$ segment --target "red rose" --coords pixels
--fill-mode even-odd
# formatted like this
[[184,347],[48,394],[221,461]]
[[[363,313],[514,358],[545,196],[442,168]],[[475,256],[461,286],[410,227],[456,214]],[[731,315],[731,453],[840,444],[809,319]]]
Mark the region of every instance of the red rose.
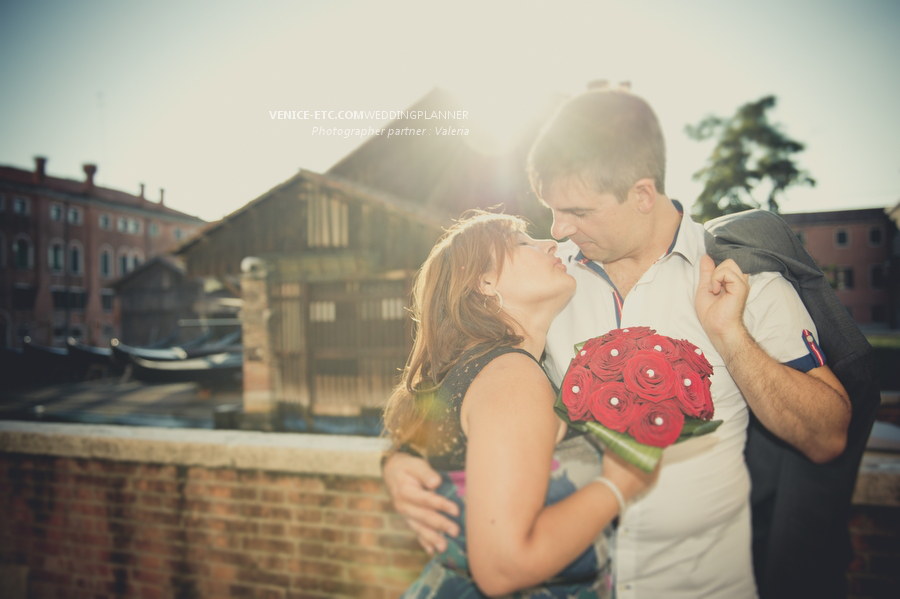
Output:
[[589,353],[594,350],[594,348],[602,343],[602,337],[594,337],[585,342],[582,348],[582,350]]
[[635,340],[625,337],[615,337],[588,352],[590,358],[589,367],[596,376],[603,380],[614,380],[620,377],[626,364],[636,347]]
[[590,357],[585,350],[580,350],[575,356],[570,363],[569,369],[576,367],[587,367]]
[[622,382],[611,381],[598,384],[591,389],[590,400],[590,413],[596,421],[610,429],[623,433],[627,431],[632,422],[636,404]]
[[709,420],[713,417],[714,409],[710,391],[711,384],[709,379],[700,375],[683,362],[674,364],[674,369],[678,380],[676,384],[678,389],[677,398],[682,410],[689,416]]
[[675,374],[671,366],[662,353],[652,350],[639,350],[631,355],[630,359],[623,372],[623,379],[625,386],[639,398],[653,402],[658,402],[675,396]]
[[595,337],[585,342],[581,350],[577,351],[572,363],[574,366],[586,366],[589,361],[590,361],[592,352],[602,343],[599,337]]
[[613,338],[622,337],[634,339],[640,339],[656,333],[656,330],[648,327],[640,326],[642,327],[633,327],[614,329],[602,337],[602,341],[605,342]]
[[586,420],[590,413],[590,405],[589,400],[591,387],[593,383],[593,376],[590,370],[579,366],[573,366],[568,370],[561,387],[562,400],[567,409],[569,416],[573,421]]
[[659,403],[642,403],[637,406],[632,424],[627,431],[639,442],[661,448],[667,447],[675,442],[680,435],[684,424],[684,415],[674,401],[664,401]]
[[679,350],[679,358],[693,370],[702,376],[707,377],[713,375],[713,368],[704,354],[696,345],[686,340],[679,339],[674,341]]
[[641,349],[652,350],[660,352],[665,356],[667,360],[672,361],[679,357],[679,351],[674,340],[667,336],[655,334],[637,340],[637,347]]

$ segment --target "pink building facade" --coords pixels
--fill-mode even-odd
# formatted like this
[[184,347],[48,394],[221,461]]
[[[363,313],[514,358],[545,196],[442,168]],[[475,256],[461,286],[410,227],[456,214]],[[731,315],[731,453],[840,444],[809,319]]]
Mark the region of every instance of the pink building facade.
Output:
[[0,346],[20,346],[22,337],[29,336],[39,344],[62,346],[69,335],[91,345],[103,345],[119,334],[120,319],[111,283],[137,266],[189,237],[205,224],[203,220],[165,206],[161,189],[158,202],[144,198],[143,185],[138,196],[94,185],[96,165],[84,164],[85,180],[79,181],[48,176],[45,171],[46,159],[36,158],[34,171],[0,166]]
[[898,304],[896,274],[896,259],[897,227],[883,208],[822,212],[787,214],[781,215],[799,237],[810,254],[829,278],[839,299],[857,324],[897,328]]

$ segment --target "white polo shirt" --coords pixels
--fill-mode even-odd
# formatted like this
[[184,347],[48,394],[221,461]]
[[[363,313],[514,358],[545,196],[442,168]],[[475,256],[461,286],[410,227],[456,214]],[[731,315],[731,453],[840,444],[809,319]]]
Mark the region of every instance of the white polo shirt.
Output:
[[[548,335],[546,368],[558,386],[574,353],[574,344],[618,328],[649,325],[663,335],[688,340],[701,348],[714,368],[711,388],[716,418],[724,421],[715,433],[666,448],[658,482],[646,495],[632,503],[620,519],[615,550],[616,593],[619,599],[655,597],[674,598],[719,597],[726,599],[757,597],[751,562],[750,482],[743,455],[749,416],[746,402],[705,334],[693,306],[699,282],[701,256],[705,255],[704,228],[685,215],[671,247],[640,279],[623,301],[599,264],[584,260],[574,242],[562,244],[557,253],[577,281],[576,293],[552,325]],[[825,363],[815,341],[816,327],[792,286],[779,273],[763,273],[749,277],[751,288],[743,319],[751,335],[775,360],[805,371]]]

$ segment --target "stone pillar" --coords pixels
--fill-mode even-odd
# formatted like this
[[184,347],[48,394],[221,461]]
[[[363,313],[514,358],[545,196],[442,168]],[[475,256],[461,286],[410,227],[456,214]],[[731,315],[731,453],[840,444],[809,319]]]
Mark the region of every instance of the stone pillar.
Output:
[[242,325],[242,339],[244,356],[243,369],[243,404],[244,414],[251,420],[268,419],[276,409],[276,399],[274,394],[272,337],[270,322],[272,313],[269,299],[268,268],[263,260],[253,257],[243,259],[241,266],[242,274],[241,288],[243,304],[240,314]]

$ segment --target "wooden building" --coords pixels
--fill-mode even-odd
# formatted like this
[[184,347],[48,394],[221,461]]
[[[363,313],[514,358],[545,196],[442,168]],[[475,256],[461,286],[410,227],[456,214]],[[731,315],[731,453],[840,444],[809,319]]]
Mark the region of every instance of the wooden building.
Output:
[[188,275],[225,277],[244,265],[241,284],[244,357],[244,406],[246,412],[272,412],[279,402],[292,403],[319,415],[358,415],[363,409],[381,406],[397,379],[411,346],[410,322],[406,309],[412,277],[450,220],[409,202],[333,177],[301,170],[297,175],[213,225],[177,250],[186,259]]
[[[179,330],[178,320],[197,318],[193,305],[201,298],[203,290],[202,281],[186,278],[184,267],[177,260],[161,254],[127,274],[112,284],[119,301],[121,327],[120,340],[127,345],[138,346],[149,345],[170,337]],[[186,340],[182,338],[172,343]]]
[[[531,193],[525,170],[526,154],[553,102],[525,128],[513,148],[501,153],[491,146],[475,115],[461,120],[414,118],[410,115],[458,113],[466,109],[444,90],[435,89],[385,127],[389,129],[432,128],[431,135],[374,135],[322,175],[304,170],[211,226],[174,251],[186,260],[187,274],[228,280],[241,272],[245,412],[270,413],[280,401],[300,406],[316,415],[350,415],[381,407],[398,378],[411,346],[411,322],[406,311],[412,278],[447,225],[467,209],[503,205],[506,213],[528,216],[540,236],[549,233],[550,214]],[[469,135],[439,135],[438,130],[468,128]]]
[[[540,129],[567,96],[553,94],[528,121],[523,123],[508,147],[499,146],[491,137],[479,114],[469,110],[466,120],[399,119],[387,125],[390,129],[427,128],[427,134],[420,136],[373,136],[329,169],[326,174],[359,183],[410,201],[437,212],[458,216],[467,209],[501,206],[506,213],[524,216],[532,222],[536,236],[548,237],[552,216],[549,209],[541,205],[531,190],[526,171],[527,155]],[[462,111],[469,108],[446,91],[437,87],[407,110],[426,115],[449,111]],[[439,134],[437,130],[468,128],[469,135],[453,136]]]

